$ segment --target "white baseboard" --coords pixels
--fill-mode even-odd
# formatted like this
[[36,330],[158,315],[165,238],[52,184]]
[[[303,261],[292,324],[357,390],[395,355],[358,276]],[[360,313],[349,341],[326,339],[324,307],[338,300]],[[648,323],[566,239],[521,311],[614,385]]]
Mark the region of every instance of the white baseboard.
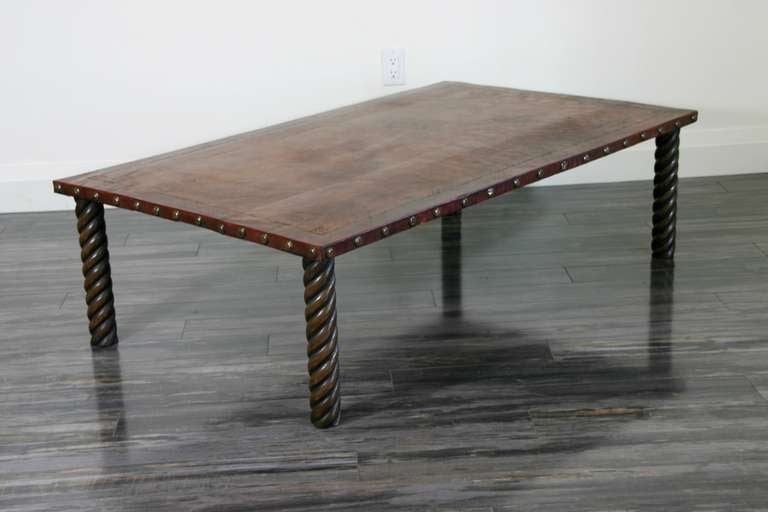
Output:
[[113,161],[67,161],[65,162],[44,162],[0,163],[0,213],[46,211],[69,209],[73,208],[73,201],[71,197],[64,196],[53,192],[52,179],[69,176],[109,166],[118,163]]
[[[746,174],[768,172],[768,142],[755,142],[743,144],[695,146],[681,145],[679,174],[680,178],[723,175]],[[603,158],[592,163],[547,179],[536,185],[543,186],[626,181],[649,180],[653,177],[654,144],[646,144],[639,148],[628,150],[607,158]]]
[[[683,131],[680,160],[680,177],[688,177],[768,172],[768,126],[746,128],[690,131]],[[72,199],[52,192],[51,179],[112,165],[116,162],[47,162],[21,165],[0,164],[0,175],[19,177],[20,173],[29,178],[0,181],[0,213],[60,210],[72,208]],[[654,143],[649,142],[547,179],[538,184],[542,186],[571,184],[647,180],[652,178]]]
[[70,209],[74,208],[73,198],[54,193],[51,180],[41,180],[8,181],[0,182],[0,213],[46,211]]

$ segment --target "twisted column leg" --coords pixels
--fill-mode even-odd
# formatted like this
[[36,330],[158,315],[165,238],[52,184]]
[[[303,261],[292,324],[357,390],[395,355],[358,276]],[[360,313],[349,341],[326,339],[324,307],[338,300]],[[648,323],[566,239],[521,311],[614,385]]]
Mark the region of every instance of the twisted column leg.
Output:
[[84,199],[76,199],[77,228],[79,233],[79,242],[81,249],[82,270],[85,280],[84,284],[92,348],[97,349],[109,347],[118,344],[110,266],[104,218],[104,209],[102,204]]
[[652,237],[652,258],[657,259],[673,259],[675,248],[678,176],[679,138],[680,130],[676,129],[668,133],[660,135],[656,138],[655,171],[653,196]]
[[319,261],[303,259],[305,293],[304,297],[306,306],[305,310],[309,381],[311,420],[317,428],[327,428],[337,425],[340,419],[341,404],[339,386],[339,368],[334,259]]

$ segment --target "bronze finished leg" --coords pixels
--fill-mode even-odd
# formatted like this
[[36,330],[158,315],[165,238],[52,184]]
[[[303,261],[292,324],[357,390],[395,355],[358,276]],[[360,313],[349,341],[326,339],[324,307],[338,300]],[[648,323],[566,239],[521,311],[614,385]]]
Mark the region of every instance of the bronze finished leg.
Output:
[[327,428],[337,425],[340,419],[341,405],[339,386],[339,368],[334,259],[319,261],[303,259],[305,293],[304,297],[306,305],[305,309],[309,381],[311,416],[312,423],[319,428]]
[[677,129],[666,134],[660,135],[656,138],[654,192],[652,224],[652,258],[672,260],[674,256],[676,232],[676,222],[678,175],[679,138],[680,129]]
[[85,280],[84,285],[91,338],[91,348],[97,349],[115,346],[118,342],[107,239],[105,228],[103,205],[97,202],[81,199],[76,199],[77,228],[79,233],[79,241],[81,249],[82,270]]

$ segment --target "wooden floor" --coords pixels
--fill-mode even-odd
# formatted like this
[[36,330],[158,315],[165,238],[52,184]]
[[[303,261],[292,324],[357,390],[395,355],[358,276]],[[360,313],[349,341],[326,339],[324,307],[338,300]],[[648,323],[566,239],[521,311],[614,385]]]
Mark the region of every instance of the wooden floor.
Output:
[[[121,510],[248,511],[347,510],[465,511],[576,510],[767,510],[768,498],[768,174],[681,181],[677,269],[651,268],[649,257],[650,182],[525,189],[464,212],[461,251],[450,228],[446,248],[441,250],[441,223],[435,222],[342,257],[337,261],[344,410],[340,427],[320,432],[308,423],[300,259],[203,230],[125,211],[107,211],[121,344],[119,350],[90,354],[73,212],[0,215],[0,511]],[[442,268],[461,272],[461,279],[443,278]]]

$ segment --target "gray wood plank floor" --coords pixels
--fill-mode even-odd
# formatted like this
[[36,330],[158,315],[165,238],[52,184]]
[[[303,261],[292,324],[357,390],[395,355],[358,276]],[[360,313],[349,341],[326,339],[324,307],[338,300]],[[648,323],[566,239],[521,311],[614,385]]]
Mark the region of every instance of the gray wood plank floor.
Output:
[[524,189],[463,213],[460,252],[455,241],[441,245],[441,223],[435,222],[339,258],[337,265],[344,410],[339,428],[317,431],[308,422],[300,259],[202,230],[124,211],[107,211],[120,340],[120,350],[90,354],[73,213],[0,214],[0,511],[122,510],[244,511],[249,510],[433,510],[450,511],[595,510],[768,510],[768,174],[681,180],[678,255],[674,271],[649,265],[651,182]]

